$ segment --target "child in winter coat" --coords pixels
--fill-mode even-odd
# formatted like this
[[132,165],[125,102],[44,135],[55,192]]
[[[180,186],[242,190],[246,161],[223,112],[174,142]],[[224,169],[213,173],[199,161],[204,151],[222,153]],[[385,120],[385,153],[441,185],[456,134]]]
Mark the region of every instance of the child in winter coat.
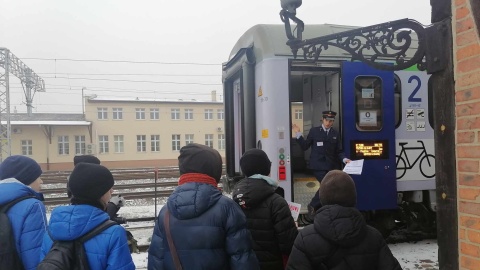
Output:
[[[69,187],[72,194],[71,201],[71,205],[65,206],[59,206],[52,210],[48,232],[43,239],[41,259],[48,253],[54,241],[70,241],[78,239],[109,219],[109,215],[105,211],[107,204],[112,196],[114,181],[112,174],[107,168],[101,165],[88,163],[79,163],[75,167],[70,176],[69,181]],[[101,270],[131,270],[135,269],[128,245],[125,229],[119,225],[113,225],[85,242],[84,246],[90,268]]]
[[43,203],[43,195],[40,193],[42,181],[40,177],[42,173],[41,168],[37,162],[29,157],[17,155],[13,155],[5,159],[0,165],[0,205],[4,205],[18,198],[28,196],[34,197],[19,202],[10,208],[7,214],[13,229],[16,250],[23,264],[24,270],[35,270],[40,260],[41,246],[44,233],[45,235],[47,221],[45,207]]
[[[238,205],[232,200],[223,195],[217,186],[222,172],[222,159],[218,151],[204,145],[192,143],[182,147],[178,158],[180,174],[179,185],[168,199],[167,204],[161,209],[156,222],[148,255],[148,270],[160,269],[164,270],[177,269],[174,255],[175,249],[178,254],[179,264],[186,270],[204,269],[213,270],[234,269],[251,270],[258,269],[258,261],[251,247],[251,236],[246,226],[245,216]],[[168,239],[170,234],[174,246],[171,247]],[[165,229],[169,227],[170,233]]]
[[294,270],[324,269],[347,270],[351,269],[360,270],[401,270],[401,266],[391,252],[382,235],[374,228],[367,225],[361,213],[355,208],[356,202],[356,190],[354,181],[348,174],[339,170],[334,170],[327,173],[320,186],[319,194],[322,206],[316,213],[313,224],[307,226],[299,232],[287,264],[287,269]]
[[260,263],[261,269],[266,270],[282,270],[287,260],[298,232],[297,228],[288,205],[284,198],[275,192],[278,187],[278,181],[269,177],[270,173],[271,163],[266,153],[259,149],[250,149],[244,153],[240,160],[240,166],[243,174],[247,177],[236,184],[232,193],[232,197],[241,207],[247,218],[247,226],[252,234],[253,242],[253,248]]

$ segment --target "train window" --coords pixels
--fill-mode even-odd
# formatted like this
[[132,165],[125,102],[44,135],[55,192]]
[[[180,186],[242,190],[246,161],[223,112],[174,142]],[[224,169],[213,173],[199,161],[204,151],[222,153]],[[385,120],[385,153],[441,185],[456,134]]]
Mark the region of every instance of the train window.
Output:
[[374,76],[358,76],[355,80],[355,103],[356,125],[358,131],[379,131],[383,128],[382,115],[382,82],[381,78]]
[[401,110],[402,106],[400,105],[402,104],[401,93],[402,87],[400,78],[395,74],[394,75],[394,103],[395,109],[394,107],[395,115],[395,128],[399,127],[401,123],[401,119],[402,115]]

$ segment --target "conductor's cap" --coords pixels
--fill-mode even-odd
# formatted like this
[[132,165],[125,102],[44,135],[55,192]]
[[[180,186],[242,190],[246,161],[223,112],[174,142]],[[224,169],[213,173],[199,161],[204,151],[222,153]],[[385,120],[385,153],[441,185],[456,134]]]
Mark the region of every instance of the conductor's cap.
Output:
[[333,111],[323,111],[322,114],[323,114],[323,118],[324,118],[328,120],[335,120],[335,115],[336,117],[337,113]]

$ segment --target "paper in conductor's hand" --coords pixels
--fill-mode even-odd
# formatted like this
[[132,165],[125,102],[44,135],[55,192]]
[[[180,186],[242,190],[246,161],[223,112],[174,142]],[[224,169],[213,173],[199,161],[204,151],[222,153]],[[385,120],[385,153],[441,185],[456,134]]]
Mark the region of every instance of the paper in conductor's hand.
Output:
[[346,165],[343,170],[344,172],[348,174],[361,175],[363,167],[364,159],[360,159],[362,160],[353,160],[346,164]]

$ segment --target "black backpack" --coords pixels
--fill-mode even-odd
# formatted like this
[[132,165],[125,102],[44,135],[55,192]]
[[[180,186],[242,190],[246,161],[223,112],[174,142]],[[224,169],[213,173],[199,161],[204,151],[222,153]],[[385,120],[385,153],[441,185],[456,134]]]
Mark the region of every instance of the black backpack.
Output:
[[87,258],[83,244],[106,229],[118,223],[110,220],[107,220],[83,236],[75,240],[69,241],[54,241],[54,242],[50,250],[46,255],[42,262],[38,265],[37,270],[90,270],[89,264]]
[[8,210],[17,203],[23,200],[30,198],[36,198],[33,196],[24,196],[16,199],[4,205],[0,205],[0,269],[23,270],[24,268],[23,264],[17,252],[12,227],[9,219],[7,215]]

